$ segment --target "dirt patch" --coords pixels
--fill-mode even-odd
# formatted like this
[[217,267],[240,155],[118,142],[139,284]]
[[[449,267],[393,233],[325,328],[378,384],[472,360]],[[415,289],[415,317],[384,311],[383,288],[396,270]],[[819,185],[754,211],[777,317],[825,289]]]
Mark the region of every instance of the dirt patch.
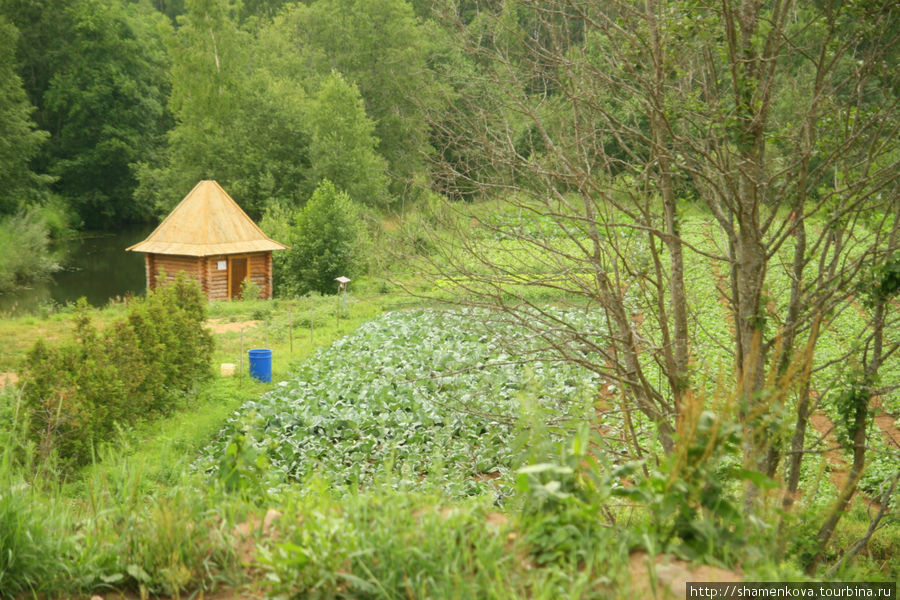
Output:
[[258,327],[258,326],[261,321],[256,320],[233,322],[227,322],[221,319],[208,319],[205,324],[206,328],[217,334],[221,334],[231,332],[238,332],[242,330]]
[[485,522],[488,526],[496,528],[502,528],[506,526],[509,520],[508,516],[504,514],[496,512],[489,512],[485,518]]
[[261,537],[271,537],[276,534],[275,523],[281,518],[282,513],[273,509],[269,509],[261,521],[257,515],[251,515],[249,519],[235,526],[232,533],[237,542],[235,549],[243,565],[248,566],[253,564],[255,560],[257,539]]
[[731,571],[706,565],[693,565],[683,560],[666,555],[657,556],[653,560],[647,553],[637,552],[631,555],[629,569],[632,583],[631,596],[635,598],[661,599],[686,599],[686,582],[739,582],[743,580],[741,572]]
[[16,373],[10,372],[0,372],[0,390],[9,385],[13,385],[17,383],[19,379]]
[[832,468],[830,476],[832,482],[838,490],[842,490],[846,482],[848,465],[841,451],[841,447],[836,438],[835,433],[835,427],[831,420],[823,412],[817,412],[809,416],[809,422],[819,435],[824,436],[825,454],[826,459]]
[[897,428],[895,419],[891,416],[885,413],[876,416],[875,421],[877,425],[882,431],[890,446],[894,448],[900,448],[900,429]]
[[401,223],[399,218],[395,217],[387,217],[382,220],[382,228],[386,231],[391,232],[399,230]]

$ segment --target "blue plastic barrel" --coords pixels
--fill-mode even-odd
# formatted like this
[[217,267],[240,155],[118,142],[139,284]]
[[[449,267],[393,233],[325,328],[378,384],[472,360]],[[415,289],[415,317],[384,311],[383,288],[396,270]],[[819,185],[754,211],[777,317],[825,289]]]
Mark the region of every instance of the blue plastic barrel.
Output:
[[249,371],[251,376],[262,382],[271,382],[272,368],[272,349],[251,349],[248,351],[249,357]]

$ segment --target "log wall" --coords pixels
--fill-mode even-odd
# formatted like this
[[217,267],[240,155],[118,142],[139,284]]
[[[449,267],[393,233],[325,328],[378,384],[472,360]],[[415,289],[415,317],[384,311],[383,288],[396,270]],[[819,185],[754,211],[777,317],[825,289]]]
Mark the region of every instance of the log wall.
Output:
[[269,279],[267,275],[268,253],[259,253],[248,256],[248,271],[249,279],[260,287],[260,297],[265,299],[270,298],[267,288],[269,287]]
[[148,254],[146,262],[147,284],[149,289],[155,289],[159,284],[174,280],[177,274],[181,271],[196,279],[202,283],[202,258],[187,256],[152,254]]
[[[228,300],[228,271],[227,269],[228,259],[227,255],[218,255],[206,257],[206,277],[207,287],[205,291],[209,300]],[[218,261],[225,261],[226,265],[226,269],[222,270],[218,270]]]
[[[209,300],[229,300],[228,287],[228,269],[218,270],[218,261],[225,261],[228,267],[228,255],[219,255],[204,257],[152,254],[147,254],[144,258],[148,289],[154,289],[163,282],[173,280],[179,271],[183,271],[199,281],[203,291]],[[248,277],[260,287],[260,298],[270,299],[272,295],[272,252],[267,252],[233,255],[248,257]],[[164,272],[166,279],[161,279]]]

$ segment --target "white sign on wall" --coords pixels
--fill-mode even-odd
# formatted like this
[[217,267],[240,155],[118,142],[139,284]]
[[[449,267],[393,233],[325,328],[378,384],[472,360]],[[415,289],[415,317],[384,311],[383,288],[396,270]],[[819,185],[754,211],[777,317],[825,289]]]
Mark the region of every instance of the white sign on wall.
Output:
[[217,262],[218,268],[218,270],[227,270],[227,261],[223,260]]

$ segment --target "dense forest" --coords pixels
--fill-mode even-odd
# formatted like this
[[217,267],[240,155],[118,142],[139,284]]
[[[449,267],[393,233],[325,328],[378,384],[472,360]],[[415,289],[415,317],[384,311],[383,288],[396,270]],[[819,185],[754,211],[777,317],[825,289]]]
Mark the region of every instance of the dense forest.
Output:
[[427,176],[424,160],[430,142],[424,111],[435,88],[436,33],[404,2],[324,2],[282,6],[283,2],[190,2],[178,7],[142,2],[75,2],[58,3],[3,2],[5,86],[3,114],[5,136],[3,214],[55,198],[77,228],[112,229],[123,223],[153,219],[176,203],[199,178],[216,178],[258,218],[271,203],[303,204],[321,178],[329,178],[359,202],[380,206],[414,198]]
[[[98,328],[87,306],[59,308],[76,316],[69,341],[23,349],[31,331],[19,321],[0,366],[22,370],[18,392],[0,392],[0,415],[7,415],[0,474],[20,490],[15,510],[51,542],[38,510],[60,511],[62,556],[76,556],[83,581],[62,583],[63,565],[45,588],[22,575],[16,590],[94,590],[109,582],[145,594],[215,588],[221,574],[265,574],[273,593],[295,597],[639,597],[629,557],[663,555],[741,570],[751,578],[897,579],[900,378],[900,8],[889,0],[683,0],[307,0],[35,0],[0,0],[0,291],[56,269],[49,239],[159,220],[201,179],[216,179],[268,233],[291,247],[274,258],[276,299],[206,303],[188,282],[97,314]],[[196,395],[221,405],[168,472],[131,475],[127,454],[96,460],[97,438],[132,437],[129,427],[165,421],[178,409],[199,422]],[[260,390],[209,378],[210,363],[244,361],[244,329],[209,335],[208,309],[220,320],[241,313],[241,327],[265,326],[265,344],[293,355],[297,328],[323,349],[304,362],[277,365],[285,381]],[[237,535],[204,536],[165,513],[137,517],[139,506],[173,506],[210,530],[259,513],[259,548],[251,568],[234,558]],[[146,543],[158,521],[172,524],[173,563],[164,565]],[[141,492],[110,490],[108,511],[84,481],[92,469]],[[94,514],[97,553],[106,563],[94,563],[78,543],[82,514]],[[27,477],[75,485],[30,502]],[[271,505],[294,518],[283,530],[262,525]],[[117,534],[118,518],[147,527],[139,540]],[[351,277],[350,292],[333,299],[336,274]],[[64,337],[50,315],[38,324]]]
[[[324,178],[361,206],[400,212],[433,192],[455,199],[494,196],[507,185],[538,191],[534,182],[555,169],[572,191],[605,172],[633,192],[655,163],[665,175],[658,192],[671,199],[697,200],[725,159],[717,150],[721,141],[755,153],[772,165],[798,151],[810,159],[782,166],[795,184],[759,183],[772,197],[823,198],[849,188],[856,195],[894,192],[895,147],[888,142],[896,131],[896,15],[890,3],[864,2],[756,7],[754,16],[736,9],[733,19],[704,3],[680,5],[649,20],[628,3],[565,2],[545,8],[526,2],[445,2],[392,0],[240,1],[2,1],[0,12],[3,93],[0,108],[0,213],[5,227],[29,231],[20,246],[41,248],[43,235],[76,230],[114,230],[128,223],[156,221],[200,179],[217,179],[255,219],[270,209],[291,212],[300,208]],[[42,270],[31,261],[15,266],[14,254],[42,256],[10,247],[4,252],[6,281]],[[570,152],[588,153],[580,165],[564,159]]]

